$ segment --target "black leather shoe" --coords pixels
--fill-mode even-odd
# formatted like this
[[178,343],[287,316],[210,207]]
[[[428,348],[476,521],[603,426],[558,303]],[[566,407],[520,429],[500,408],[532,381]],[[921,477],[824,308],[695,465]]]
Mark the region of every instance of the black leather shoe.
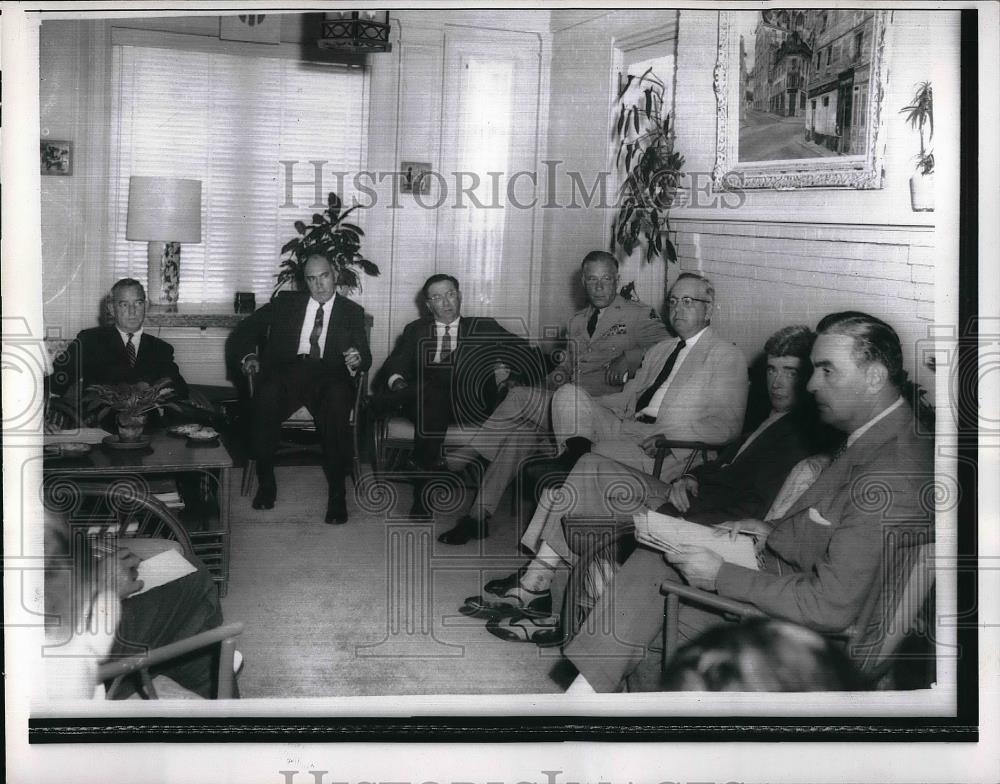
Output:
[[253,500],[252,505],[253,509],[261,510],[273,508],[276,498],[276,484],[261,482]]
[[438,541],[448,545],[462,545],[471,540],[483,539],[488,537],[488,522],[484,521],[482,523],[469,516],[463,516],[453,528],[439,535]]
[[515,572],[510,574],[505,577],[492,580],[486,583],[483,587],[484,593],[492,594],[496,596],[502,596],[515,587],[519,585],[521,577],[526,570],[526,565],[521,567]]
[[331,525],[338,524],[345,524],[348,520],[348,514],[346,504],[346,496],[342,495],[329,497],[324,522]]

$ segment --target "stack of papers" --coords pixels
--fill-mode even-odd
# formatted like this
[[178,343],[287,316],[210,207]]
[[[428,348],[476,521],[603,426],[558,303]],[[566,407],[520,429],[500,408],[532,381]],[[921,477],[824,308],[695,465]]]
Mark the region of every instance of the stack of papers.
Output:
[[727,531],[694,523],[678,518],[648,510],[644,510],[634,515],[635,535],[638,542],[652,548],[669,554],[681,547],[703,547],[716,553],[725,561],[754,570],[759,570],[758,560],[754,547],[754,539],[751,535],[739,534],[733,540]]
[[140,562],[137,568],[138,578],[143,581],[143,588],[131,596],[137,595],[185,576],[196,571],[196,568],[175,550],[169,549]]

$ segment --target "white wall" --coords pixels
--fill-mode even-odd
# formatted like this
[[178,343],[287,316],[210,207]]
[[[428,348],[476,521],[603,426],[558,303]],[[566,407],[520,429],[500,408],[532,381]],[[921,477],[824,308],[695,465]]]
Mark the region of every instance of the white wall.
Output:
[[[671,279],[681,270],[702,271],[715,281],[719,303],[716,325],[752,357],[772,331],[794,321],[814,325],[822,315],[840,309],[863,309],[889,320],[901,334],[908,366],[926,386],[934,386],[925,368],[917,368],[915,341],[926,337],[934,314],[934,295],[946,296],[958,286],[938,277],[942,268],[958,271],[953,237],[935,235],[935,225],[952,220],[956,205],[939,203],[937,213],[911,212],[908,185],[918,141],[898,111],[907,103],[916,82],[929,78],[935,83],[937,175],[940,193],[956,193],[957,158],[948,158],[948,138],[957,139],[958,13],[895,11],[887,49],[889,80],[885,97],[885,188],[872,191],[814,189],[791,192],[750,191],[740,209],[685,207],[671,211],[680,259],[669,271]],[[549,157],[558,157],[593,175],[607,165],[609,84],[615,41],[655,21],[646,12],[554,12]],[[685,171],[707,181],[716,157],[716,99],[712,83],[718,47],[718,12],[681,10],[678,17],[675,115],[678,150],[686,157]],[[560,323],[576,304],[566,278],[585,250],[606,246],[613,214],[582,210],[553,210],[545,219],[544,254],[547,264],[541,307],[543,323]],[[635,276],[635,263],[622,267],[625,280]],[[643,298],[652,301],[657,292],[639,287]]]

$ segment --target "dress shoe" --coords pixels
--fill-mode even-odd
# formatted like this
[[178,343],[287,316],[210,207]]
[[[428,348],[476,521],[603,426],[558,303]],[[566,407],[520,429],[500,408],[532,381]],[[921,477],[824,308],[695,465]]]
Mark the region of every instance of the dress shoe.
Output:
[[251,506],[256,510],[273,509],[276,498],[276,484],[261,482],[256,493]]
[[480,522],[469,516],[463,516],[453,528],[439,535],[438,541],[448,545],[462,545],[471,540],[488,538],[488,521]]
[[503,596],[483,595],[467,597],[458,611],[465,616],[489,620],[496,620],[500,618],[525,616],[534,617],[544,617],[552,614],[552,595],[549,589],[541,591],[531,591],[520,586],[516,586]]
[[346,496],[342,494],[338,495],[332,496],[328,499],[328,504],[324,520],[325,524],[345,524],[348,520],[348,514],[346,504]]
[[520,584],[520,579],[526,571],[526,565],[521,567],[515,572],[510,574],[505,577],[492,580],[486,583],[483,587],[484,592],[498,596],[502,596],[515,587]]

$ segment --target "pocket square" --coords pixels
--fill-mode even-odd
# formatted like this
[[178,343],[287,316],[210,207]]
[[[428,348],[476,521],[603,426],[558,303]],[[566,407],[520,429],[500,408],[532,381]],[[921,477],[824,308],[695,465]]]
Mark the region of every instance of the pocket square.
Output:
[[810,520],[820,525],[829,527],[833,524],[824,517],[814,508],[810,506],[808,513]]

